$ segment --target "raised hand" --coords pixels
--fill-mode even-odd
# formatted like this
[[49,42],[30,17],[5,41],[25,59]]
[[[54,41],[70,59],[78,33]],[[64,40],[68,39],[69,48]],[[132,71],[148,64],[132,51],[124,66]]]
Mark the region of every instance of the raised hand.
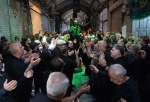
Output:
[[89,68],[90,66],[90,70],[97,74],[99,71],[99,69],[94,65],[90,65]]
[[24,76],[27,78],[29,78],[33,77],[33,70],[31,69],[29,70],[24,72]]
[[56,46],[56,45],[58,38],[54,39],[56,38],[52,38],[51,43],[48,48],[49,49],[53,50]]
[[127,102],[125,99],[121,98],[120,101],[117,102]]
[[4,90],[9,91],[10,91],[14,90],[17,86],[17,81],[15,80],[11,80],[13,81],[8,82],[8,80],[6,79],[3,85]]
[[40,63],[41,59],[42,58],[38,58],[32,57],[30,63],[32,66],[38,65]]
[[73,95],[72,98],[73,100],[77,102],[78,99],[82,94],[90,92],[90,85],[84,85],[82,86],[81,86],[80,90]]
[[106,62],[105,58],[101,58],[100,56],[99,61],[99,63],[102,67],[106,67],[107,66],[107,62]]
[[83,94],[83,93],[87,93],[90,92],[90,85],[85,85],[81,86],[81,87],[79,91]]
[[75,50],[75,55],[78,56],[79,54],[79,49],[77,50]]
[[[32,57],[30,61],[30,63],[24,73],[27,73],[28,71],[32,70],[32,68],[40,63],[41,59],[42,58],[36,57]],[[25,75],[26,74],[24,74],[24,75]]]

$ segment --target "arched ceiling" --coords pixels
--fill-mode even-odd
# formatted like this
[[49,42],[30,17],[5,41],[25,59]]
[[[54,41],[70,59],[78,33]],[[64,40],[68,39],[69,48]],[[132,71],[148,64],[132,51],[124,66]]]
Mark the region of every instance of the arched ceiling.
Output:
[[75,2],[78,2],[77,6],[78,8],[86,13],[87,13],[87,15],[91,14],[91,12],[95,11],[99,11],[103,6],[107,0],[39,0],[41,3],[41,7],[42,5],[44,9],[45,7],[50,14],[52,11],[55,11],[55,13],[60,14],[62,14],[67,11],[71,9],[73,9]]

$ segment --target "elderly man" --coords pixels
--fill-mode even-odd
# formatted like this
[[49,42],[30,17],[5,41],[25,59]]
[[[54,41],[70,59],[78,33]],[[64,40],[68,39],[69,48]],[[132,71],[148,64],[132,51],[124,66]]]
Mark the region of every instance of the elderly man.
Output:
[[13,80],[8,82],[8,80],[4,78],[7,76],[5,76],[4,67],[3,58],[1,54],[0,55],[0,102],[6,102],[6,98],[7,92],[9,92],[15,89],[17,85],[17,81]]
[[24,54],[24,49],[20,43],[18,42],[10,44],[9,49],[9,53],[10,53],[6,59],[5,64],[5,69],[8,80],[8,81],[11,80],[16,80],[18,83],[16,89],[13,91],[8,93],[8,98],[7,98],[8,100],[6,101],[11,102],[29,102],[30,96],[32,85],[32,78],[31,78],[33,75],[32,67],[36,65],[40,62],[40,58],[34,59],[36,58],[32,57],[30,63],[28,64],[25,63],[24,59],[22,59],[22,58]]
[[47,81],[46,89],[47,91],[47,95],[43,94],[43,93],[36,96],[32,99],[31,100],[30,102],[73,102],[73,100],[75,100],[79,97],[84,93],[88,92],[90,88],[89,86],[82,86],[80,90],[72,96],[68,97],[65,97],[69,84],[69,80],[66,75],[61,72],[52,72],[49,76],[48,80]]
[[31,102],[61,102],[66,93],[67,90],[69,85],[69,80],[63,73],[59,72],[54,72],[50,74],[49,77],[47,81],[46,89],[47,91],[47,95],[41,94],[40,94],[36,96],[35,97],[32,101],[31,99]]
[[110,78],[110,81],[114,83],[115,85],[114,91],[113,92],[113,96],[111,102],[123,102],[121,101],[125,102],[127,101],[128,102],[140,102],[140,100],[137,87],[136,83],[129,77],[127,75],[127,71],[122,65],[118,64],[114,64],[110,66],[108,70],[108,74]]
[[109,102],[111,95],[111,91],[112,87],[108,77],[107,74],[106,68],[104,68],[108,65],[106,64],[111,61],[109,52],[106,51],[107,43],[104,41],[102,40],[98,42],[96,46],[98,53],[97,51],[97,56],[93,59],[92,59],[90,67],[91,73],[90,86],[91,84],[91,92],[95,99],[95,101],[93,102]]

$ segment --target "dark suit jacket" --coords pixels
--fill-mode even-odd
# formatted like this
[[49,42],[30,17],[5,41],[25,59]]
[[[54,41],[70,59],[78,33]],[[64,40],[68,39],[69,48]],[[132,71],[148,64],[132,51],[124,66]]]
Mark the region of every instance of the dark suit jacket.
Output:
[[118,102],[122,97],[124,99],[128,102],[141,102],[140,99],[139,93],[138,89],[137,84],[134,80],[130,78],[130,79],[121,85],[115,87],[112,95],[112,99],[111,102]]
[[24,60],[20,59],[17,58],[11,55],[10,55],[5,62],[5,66],[6,76],[8,80],[17,80],[18,84],[17,82],[17,86],[16,89],[11,92],[8,93],[8,96],[10,96],[11,101],[13,99],[11,99],[12,97],[15,101],[16,99],[16,102],[28,102],[28,99],[29,101],[32,85],[32,78],[28,78],[24,77],[24,72],[28,66],[28,64],[26,64],[25,65]]

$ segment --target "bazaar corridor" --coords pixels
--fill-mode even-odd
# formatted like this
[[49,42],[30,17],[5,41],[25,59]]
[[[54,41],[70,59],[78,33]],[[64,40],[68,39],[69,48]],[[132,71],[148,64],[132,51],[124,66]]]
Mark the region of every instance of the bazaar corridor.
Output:
[[150,0],[0,0],[0,102],[149,102],[150,92]]

